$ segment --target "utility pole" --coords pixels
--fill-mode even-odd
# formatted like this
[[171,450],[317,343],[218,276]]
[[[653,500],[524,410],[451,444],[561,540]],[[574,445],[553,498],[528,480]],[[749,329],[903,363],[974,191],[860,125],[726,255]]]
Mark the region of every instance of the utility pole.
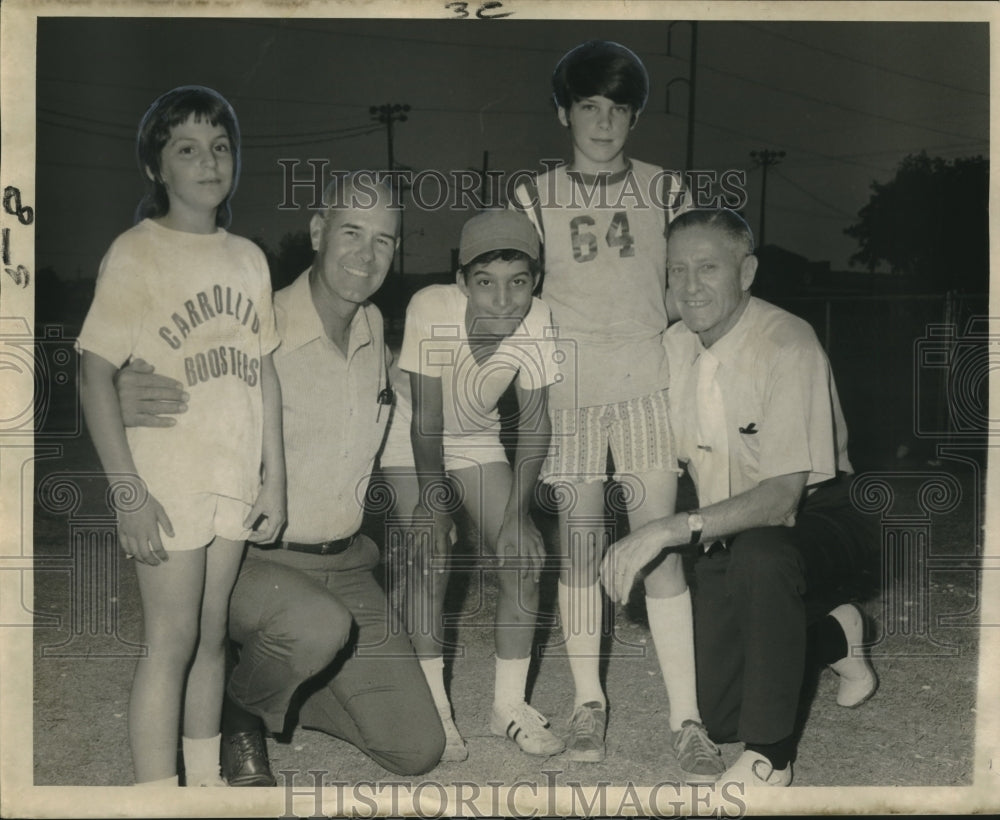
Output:
[[666,113],[670,114],[670,86],[677,82],[687,83],[688,87],[687,136],[685,170],[690,171],[693,167],[696,74],[697,58],[697,38],[698,26],[697,21],[674,21],[669,24],[667,31],[667,56],[672,56],[672,28],[678,22],[690,24],[691,38],[689,56],[689,70],[688,77],[677,77],[670,81],[667,86]]
[[489,165],[489,150],[483,150],[483,166],[481,172],[480,201],[485,209],[486,201],[486,191],[488,178],[487,174]]
[[370,106],[370,113],[373,119],[385,125],[387,130],[388,162],[388,170],[392,171],[394,167],[393,136],[393,122],[405,122],[408,118],[407,113],[410,109],[409,104],[384,104],[379,106],[374,105]]
[[[389,172],[393,171],[395,166],[393,142],[393,123],[398,122],[403,122],[407,121],[410,108],[408,104],[398,104],[391,104],[373,105],[369,108],[372,119],[385,125],[387,134],[388,168]],[[398,260],[400,274],[404,273],[404,259],[405,251],[403,237],[403,211],[400,209],[400,236]],[[402,183],[400,187],[402,193],[403,188]]]
[[754,162],[754,167],[762,168],[762,182],[759,225],[757,247],[763,247],[765,239],[765,217],[768,168],[779,163],[781,159],[785,157],[785,151],[772,151],[767,148],[760,151],[751,151],[750,155]]
[[489,150],[483,150],[483,164],[481,169],[470,167],[467,169],[480,175],[481,179],[479,194],[479,203],[481,208],[486,209],[486,191],[488,179],[487,173],[489,168]]

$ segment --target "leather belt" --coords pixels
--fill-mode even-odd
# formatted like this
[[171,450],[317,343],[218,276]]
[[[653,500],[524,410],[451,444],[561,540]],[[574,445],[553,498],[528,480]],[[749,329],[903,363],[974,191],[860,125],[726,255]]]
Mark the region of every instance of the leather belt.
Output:
[[281,542],[281,548],[286,550],[319,555],[335,555],[346,551],[354,542],[356,538],[356,534],[344,538],[317,543]]

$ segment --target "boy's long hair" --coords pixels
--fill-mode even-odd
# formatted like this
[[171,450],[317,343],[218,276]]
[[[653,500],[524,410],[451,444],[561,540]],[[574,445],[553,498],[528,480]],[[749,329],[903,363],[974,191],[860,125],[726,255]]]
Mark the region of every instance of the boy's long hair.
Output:
[[[135,221],[163,216],[169,212],[169,198],[161,176],[161,154],[170,137],[171,130],[193,115],[196,120],[223,127],[229,139],[233,161],[233,185],[216,210],[216,225],[225,228],[229,226],[232,217],[230,201],[237,187],[240,165],[240,135],[237,117],[231,105],[220,93],[203,86],[191,85],[174,88],[156,99],[144,114],[139,126],[136,145],[136,155],[140,170],[148,188],[136,210]],[[147,167],[153,176],[151,180],[146,172]]]
[[629,104],[636,115],[643,110],[648,97],[649,87],[648,75],[641,60],[629,49],[615,42],[603,40],[591,40],[572,49],[559,61],[552,75],[553,99],[557,107],[568,110],[574,101],[594,96],[603,96],[618,104]]

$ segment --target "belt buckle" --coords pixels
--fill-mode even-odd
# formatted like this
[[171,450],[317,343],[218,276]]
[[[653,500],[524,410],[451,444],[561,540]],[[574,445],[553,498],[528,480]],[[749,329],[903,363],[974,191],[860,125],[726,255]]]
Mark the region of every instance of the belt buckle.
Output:
[[325,541],[321,543],[319,553],[321,555],[327,555],[338,554],[345,551],[350,547],[354,539],[354,535],[343,538]]

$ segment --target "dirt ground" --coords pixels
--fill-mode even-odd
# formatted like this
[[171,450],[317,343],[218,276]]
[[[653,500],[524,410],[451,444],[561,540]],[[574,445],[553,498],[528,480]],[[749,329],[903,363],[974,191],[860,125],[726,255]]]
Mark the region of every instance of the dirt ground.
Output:
[[[897,465],[884,482],[883,514],[882,578],[873,572],[850,591],[869,617],[869,638],[881,683],[879,693],[859,710],[836,706],[837,677],[824,668],[810,680],[794,786],[963,786],[972,783],[976,712],[979,588],[976,557],[981,549],[982,476],[974,460],[957,456],[934,465]],[[124,785],[133,782],[126,729],[127,698],[141,630],[135,573],[112,545],[102,480],[87,437],[61,439],[54,456],[36,460],[34,699],[34,781],[36,785]],[[669,748],[668,704],[640,599],[615,608],[605,684],[610,707],[606,761],[597,765],[531,757],[488,731],[494,663],[491,623],[496,586],[488,575],[468,577],[450,588],[458,650],[450,665],[450,690],[457,722],[471,749],[467,762],[442,764],[419,780],[447,784],[527,781],[541,786],[568,783],[650,784],[683,779]],[[308,771],[323,770],[325,782],[402,782],[345,742],[299,727],[290,736],[267,740],[274,770],[301,783]],[[555,614],[539,628],[540,657],[533,666],[531,701],[562,732],[572,709],[572,684]],[[546,611],[555,612],[554,572],[542,582]],[[737,745],[722,747],[728,763],[739,754]]]

